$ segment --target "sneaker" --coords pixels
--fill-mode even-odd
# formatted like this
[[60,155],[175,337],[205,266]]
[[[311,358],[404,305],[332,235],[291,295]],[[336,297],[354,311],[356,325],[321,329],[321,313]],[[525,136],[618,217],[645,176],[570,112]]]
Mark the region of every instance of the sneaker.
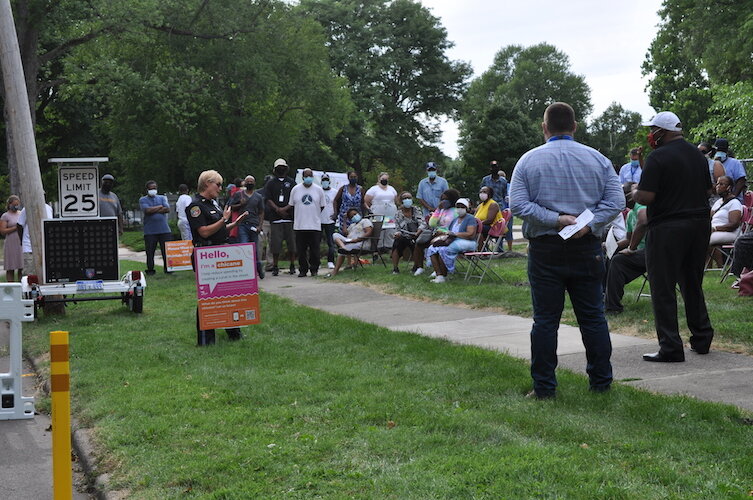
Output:
[[435,271],[430,274],[430,278],[436,278],[437,276],[436,272]]
[[335,263],[333,262],[328,262],[327,265],[328,269],[334,269],[335,267]]
[[418,267],[420,268],[417,268],[413,274],[415,275],[413,276],[418,276],[422,274],[423,274],[424,270],[422,267]]
[[289,270],[289,274],[292,275],[296,274],[296,269],[294,265],[292,264],[291,263]]
[[732,284],[730,288],[733,289],[739,289],[739,287],[740,279],[736,279]]
[[395,274],[399,274],[399,272],[400,272],[398,267],[394,267],[392,272],[393,276]]
[[436,276],[435,278],[430,281],[433,283],[444,283],[446,282],[446,278],[443,276]]
[[273,267],[272,270],[272,275],[274,276],[278,276],[279,274],[279,268],[277,267]]

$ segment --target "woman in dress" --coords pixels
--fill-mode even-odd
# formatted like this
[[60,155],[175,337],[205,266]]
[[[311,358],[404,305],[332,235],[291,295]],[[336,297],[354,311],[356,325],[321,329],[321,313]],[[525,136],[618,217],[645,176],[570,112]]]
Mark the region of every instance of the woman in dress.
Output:
[[407,192],[403,192],[400,196],[401,204],[396,216],[396,230],[394,234],[394,241],[391,255],[393,266],[393,274],[399,274],[399,268],[398,266],[400,258],[404,253],[406,249],[410,249],[412,256],[415,245],[416,238],[422,234],[428,227],[424,218],[421,208],[413,204],[413,199],[411,193]]
[[19,197],[15,195],[11,195],[6,202],[7,210],[0,218],[0,233],[5,237],[4,248],[4,266],[6,273],[6,282],[20,281],[23,267],[23,260],[21,240],[18,230],[18,220],[20,213],[20,201]]
[[430,233],[428,238],[421,238],[417,240],[414,249],[414,268],[413,272],[414,276],[418,276],[424,272],[423,264],[426,250],[430,244],[430,240],[435,236],[448,230],[450,223],[457,217],[457,213],[455,205],[460,197],[460,193],[455,189],[450,188],[443,192],[440,197],[440,202],[438,208],[431,214],[428,224],[430,229],[426,230]]
[[475,250],[476,246],[477,226],[477,220],[473,215],[468,213],[470,209],[470,201],[465,198],[461,198],[456,201],[457,218],[453,220],[446,235],[451,242],[444,246],[436,246],[432,244],[426,251],[427,259],[431,261],[436,277],[430,282],[437,283],[444,283],[448,274],[455,272],[455,261],[459,253]]
[[358,184],[358,176],[354,170],[347,173],[349,184],[340,187],[334,199],[334,212],[338,218],[338,225],[341,232],[344,232],[347,228],[348,221],[347,212],[352,208],[357,209],[359,213],[364,213],[364,205],[363,190],[362,186]]

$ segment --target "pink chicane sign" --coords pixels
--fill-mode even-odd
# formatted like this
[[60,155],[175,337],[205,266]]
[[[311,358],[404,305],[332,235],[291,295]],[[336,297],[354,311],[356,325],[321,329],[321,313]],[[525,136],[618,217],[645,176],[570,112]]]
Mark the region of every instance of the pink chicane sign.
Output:
[[258,286],[255,262],[255,243],[238,244],[195,248],[197,291],[200,329],[205,330],[220,328],[230,328],[259,323],[260,319]]

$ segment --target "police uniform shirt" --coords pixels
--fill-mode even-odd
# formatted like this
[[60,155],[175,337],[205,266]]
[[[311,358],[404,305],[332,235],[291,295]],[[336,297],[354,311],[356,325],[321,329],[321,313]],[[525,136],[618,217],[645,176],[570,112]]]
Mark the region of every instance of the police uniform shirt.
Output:
[[225,244],[229,236],[229,232],[224,224],[220,226],[219,230],[207,238],[202,238],[199,233],[198,228],[211,225],[223,218],[223,212],[221,208],[215,200],[205,198],[198,194],[193,197],[191,202],[186,209],[186,214],[190,227],[193,238],[193,242],[195,246],[208,246]]

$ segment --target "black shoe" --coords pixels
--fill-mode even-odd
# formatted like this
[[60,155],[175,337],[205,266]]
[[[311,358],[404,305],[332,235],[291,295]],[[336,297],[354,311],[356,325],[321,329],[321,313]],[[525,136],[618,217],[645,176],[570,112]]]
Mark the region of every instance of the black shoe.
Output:
[[243,336],[239,328],[233,328],[225,330],[227,331],[228,337],[230,341],[236,341],[240,340],[244,337]]
[[710,347],[706,347],[704,348],[693,346],[691,344],[690,349],[691,351],[696,353],[700,355],[704,355],[709,353],[710,349]]
[[611,385],[607,385],[605,386],[590,386],[589,389],[591,392],[598,393],[603,393],[607,392],[611,390]]
[[399,274],[400,272],[398,267],[394,267],[392,273],[393,274]]
[[312,277],[314,277],[318,276],[318,271],[311,271],[311,273],[310,273]]
[[164,271],[165,274],[172,274],[175,272],[171,271]]
[[526,394],[524,398],[531,399],[543,400],[552,399],[556,399],[556,393],[554,392],[538,393],[534,390],[532,390]]
[[294,275],[296,273],[296,269],[294,265],[291,264],[289,271],[290,276],[291,275]]
[[273,267],[272,270],[272,275],[274,276],[278,276],[279,274],[279,268],[277,267]]
[[[301,273],[299,273],[298,276],[299,278],[303,278],[307,276],[307,274],[303,272]],[[293,274],[292,272],[291,274]]]
[[655,353],[647,353],[642,356],[643,360],[653,362],[685,362],[684,356],[670,357],[664,354],[660,351]]
[[152,269],[150,270],[146,270],[145,273],[147,275],[155,275],[156,273],[156,271]]
[[259,280],[260,279],[264,279],[265,277],[265,270],[262,268],[261,268],[258,273]]

